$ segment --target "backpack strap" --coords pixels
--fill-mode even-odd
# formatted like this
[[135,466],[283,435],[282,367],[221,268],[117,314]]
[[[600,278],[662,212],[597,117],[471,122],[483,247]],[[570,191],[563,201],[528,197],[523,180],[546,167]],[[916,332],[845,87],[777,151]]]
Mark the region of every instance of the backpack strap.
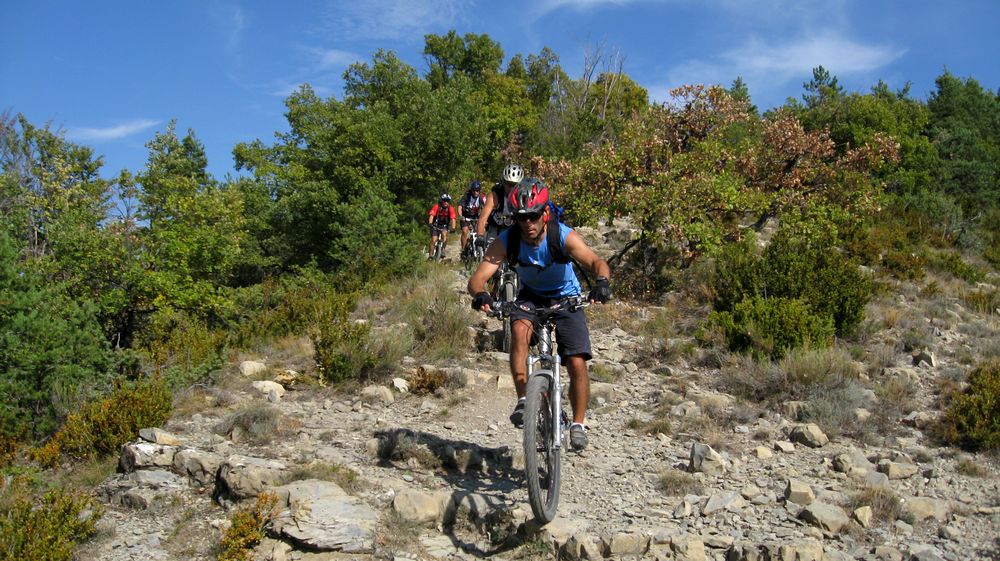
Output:
[[520,230],[516,225],[507,229],[506,261],[507,260],[509,266],[516,268],[518,265],[520,242]]
[[566,253],[561,239],[560,224],[559,220],[553,220],[546,228],[547,232],[546,236],[550,255],[553,257],[554,262],[561,264],[565,264],[573,261]]
[[[552,256],[554,263],[565,264],[573,261],[567,254],[561,240],[560,231],[560,223],[557,221],[551,221],[546,228],[546,241],[550,256]],[[521,237],[520,229],[516,225],[507,230],[506,260],[510,266],[515,267],[519,264],[518,260]]]

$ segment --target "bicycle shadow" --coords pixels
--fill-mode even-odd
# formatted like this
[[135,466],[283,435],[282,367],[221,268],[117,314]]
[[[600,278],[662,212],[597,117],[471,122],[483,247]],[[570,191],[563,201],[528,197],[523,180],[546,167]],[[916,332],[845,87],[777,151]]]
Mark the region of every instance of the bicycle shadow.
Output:
[[515,454],[509,446],[490,448],[466,440],[444,438],[435,434],[404,428],[377,430],[374,435],[378,440],[378,466],[402,470],[410,470],[417,466],[431,470],[444,479],[453,490],[442,520],[443,532],[456,548],[479,558],[484,558],[513,549],[528,541],[522,521],[516,520],[508,503],[509,494],[525,485],[523,468],[515,466]]

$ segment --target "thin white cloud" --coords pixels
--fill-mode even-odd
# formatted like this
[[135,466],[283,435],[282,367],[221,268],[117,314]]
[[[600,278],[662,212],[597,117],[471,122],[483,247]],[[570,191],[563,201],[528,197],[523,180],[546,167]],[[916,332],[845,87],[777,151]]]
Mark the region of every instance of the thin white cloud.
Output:
[[312,71],[325,71],[333,69],[344,69],[353,63],[358,62],[361,58],[358,54],[353,52],[337,49],[311,48],[307,50],[314,60]]
[[243,33],[246,28],[247,23],[245,14],[242,8],[238,5],[233,5],[230,17],[231,28],[228,36],[227,47],[232,51],[236,51],[240,45]]
[[759,89],[778,89],[793,80],[800,80],[811,75],[811,70],[821,64],[834,75],[845,76],[870,72],[886,66],[904,54],[904,49],[885,44],[873,44],[858,42],[833,31],[816,32],[785,43],[774,43],[753,37],[740,46],[720,53],[714,58],[691,60],[676,66],[667,73],[667,83],[651,89],[651,98],[665,101],[668,89],[684,84],[717,84],[728,85],[739,75],[749,84],[752,94]]
[[247,26],[247,16],[242,7],[238,4],[221,0],[215,0],[208,5],[208,11],[218,28],[219,34],[223,37],[226,51],[232,55],[237,55],[242,41],[243,34]]
[[333,95],[336,87],[342,84],[342,73],[350,65],[362,59],[357,53],[344,50],[299,46],[298,51],[304,55],[305,62],[293,72],[275,80],[267,87],[270,95],[284,98],[298,90],[302,84],[308,83],[319,96],[326,97]]
[[138,119],[107,127],[98,127],[94,128],[88,127],[72,127],[67,130],[66,137],[71,140],[78,141],[101,141],[118,140],[139,133],[155,126],[163,122],[162,120]]
[[633,2],[636,0],[545,0],[535,4],[531,17],[531,21],[535,21],[553,12],[565,8],[581,10],[587,10],[606,5],[622,6]]
[[375,0],[371,1],[347,3],[334,3],[323,20],[323,32],[347,39],[390,39],[409,38],[415,36],[421,38],[429,30],[452,26],[471,8],[471,0],[429,0],[425,1],[403,0]]

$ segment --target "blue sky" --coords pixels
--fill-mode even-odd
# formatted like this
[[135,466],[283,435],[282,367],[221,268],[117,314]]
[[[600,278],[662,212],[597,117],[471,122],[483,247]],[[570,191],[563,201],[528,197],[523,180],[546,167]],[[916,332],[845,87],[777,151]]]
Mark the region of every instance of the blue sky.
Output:
[[753,101],[763,109],[781,104],[788,96],[799,97],[814,65],[825,65],[849,91],[866,91],[880,78],[896,89],[911,81],[913,95],[924,100],[945,68],[961,77],[974,77],[990,91],[1000,87],[999,1],[989,0],[924,1],[786,0],[431,0],[319,1],[183,0],[156,2],[41,0],[0,0],[0,110],[25,114],[31,122],[61,128],[69,139],[92,147],[105,158],[104,176],[112,176],[124,168],[137,172],[146,164],[146,143],[173,118],[181,133],[191,128],[206,146],[210,172],[220,179],[233,171],[231,151],[235,143],[259,139],[271,144],[275,133],[286,130],[283,99],[300,84],[308,81],[322,96],[342,97],[342,72],[354,61],[368,62],[379,47],[392,51],[422,74],[428,69],[421,53],[426,33],[487,33],[501,44],[507,58],[516,53],[535,54],[548,45],[571,76],[578,76],[586,53],[600,45],[605,53],[619,52],[625,59],[624,70],[657,100],[666,100],[670,88],[687,83],[730,83],[739,75],[748,83]]

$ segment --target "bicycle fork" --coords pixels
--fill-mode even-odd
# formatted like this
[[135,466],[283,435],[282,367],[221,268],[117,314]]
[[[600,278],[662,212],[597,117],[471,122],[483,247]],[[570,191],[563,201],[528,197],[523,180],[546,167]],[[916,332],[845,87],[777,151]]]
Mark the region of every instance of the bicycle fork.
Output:
[[535,364],[539,362],[547,362],[552,365],[551,372],[546,375],[549,379],[551,417],[553,428],[553,446],[557,451],[562,447],[564,427],[566,423],[562,409],[561,386],[561,360],[558,355],[552,356],[551,351],[552,329],[550,325],[539,338],[538,346],[539,354],[528,357],[528,380],[535,374]]

